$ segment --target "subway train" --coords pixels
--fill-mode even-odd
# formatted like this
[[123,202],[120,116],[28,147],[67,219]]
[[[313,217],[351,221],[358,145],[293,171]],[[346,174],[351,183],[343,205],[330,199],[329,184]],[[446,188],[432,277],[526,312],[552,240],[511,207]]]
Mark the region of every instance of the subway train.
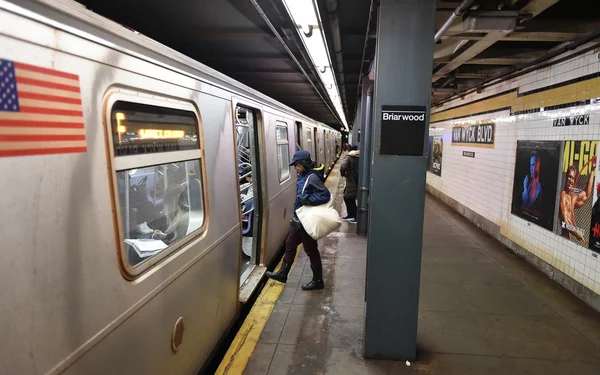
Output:
[[254,292],[268,265],[272,264],[285,238],[293,212],[296,176],[288,162],[299,147],[307,150],[329,171],[341,152],[341,133],[162,45],[102,17],[71,1],[0,1],[0,167],[4,176],[0,180],[1,244],[0,278],[2,285],[0,312],[0,374],[197,374],[239,316],[241,306]]

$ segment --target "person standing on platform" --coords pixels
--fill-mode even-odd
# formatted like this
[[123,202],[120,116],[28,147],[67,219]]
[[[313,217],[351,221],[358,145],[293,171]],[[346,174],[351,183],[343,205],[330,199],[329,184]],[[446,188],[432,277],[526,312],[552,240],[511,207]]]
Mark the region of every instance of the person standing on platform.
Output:
[[324,283],[322,275],[322,264],[317,242],[306,232],[297,216],[295,211],[304,205],[311,206],[317,206],[327,203],[331,199],[331,195],[324,183],[323,173],[324,169],[324,165],[317,166],[312,160],[309,152],[301,150],[296,152],[293,156],[290,166],[294,166],[298,174],[297,187],[297,194],[294,206],[294,215],[290,224],[291,226],[285,245],[285,251],[281,267],[277,272],[267,272],[266,275],[270,278],[280,282],[285,283],[296,255],[298,245],[302,242],[304,250],[309,258],[313,276],[312,282],[302,285],[302,290],[315,290],[324,289]]
[[356,202],[358,190],[358,182],[359,160],[360,153],[356,145],[354,145],[349,148],[350,150],[348,154],[344,159],[340,167],[340,173],[346,180],[346,185],[344,191],[344,200],[347,212],[347,216],[342,219],[356,224],[357,208]]

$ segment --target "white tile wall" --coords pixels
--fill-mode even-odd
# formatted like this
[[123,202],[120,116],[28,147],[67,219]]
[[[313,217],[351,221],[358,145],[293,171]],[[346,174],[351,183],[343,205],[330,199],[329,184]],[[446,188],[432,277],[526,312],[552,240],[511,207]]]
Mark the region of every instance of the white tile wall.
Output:
[[[600,140],[600,103],[591,105],[513,116],[507,111],[435,123],[429,135],[443,135],[444,142],[442,176],[427,173],[427,183],[438,190],[498,225],[503,235],[563,272],[596,293],[600,294],[600,259],[592,256],[592,251],[554,234],[554,233],[511,214],[511,205],[517,140]],[[508,82],[501,82],[479,94],[474,93],[447,103],[432,111],[439,112],[505,91],[516,88],[522,93],[569,80],[600,71],[598,52],[592,52],[580,56],[522,76]],[[450,145],[452,124],[491,119],[496,123],[496,139],[495,148],[481,148]],[[552,119],[584,112],[590,115],[590,125],[552,128]],[[461,156],[464,150],[476,152],[475,159]]]

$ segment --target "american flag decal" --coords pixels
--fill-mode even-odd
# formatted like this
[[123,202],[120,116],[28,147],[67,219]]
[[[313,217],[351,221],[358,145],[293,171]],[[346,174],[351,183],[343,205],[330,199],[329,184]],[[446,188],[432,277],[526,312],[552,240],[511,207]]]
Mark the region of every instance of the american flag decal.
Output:
[[79,80],[77,75],[2,59],[0,59],[0,157],[11,156],[74,153],[86,152],[87,148],[81,100]]

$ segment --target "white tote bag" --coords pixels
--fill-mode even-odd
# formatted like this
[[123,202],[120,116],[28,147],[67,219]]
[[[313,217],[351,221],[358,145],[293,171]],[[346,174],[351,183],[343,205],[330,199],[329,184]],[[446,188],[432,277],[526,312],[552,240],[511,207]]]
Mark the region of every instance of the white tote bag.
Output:
[[[311,238],[318,240],[341,227],[342,222],[338,212],[333,207],[332,199],[330,198],[329,202],[318,206],[309,206],[305,205],[297,209],[296,212],[297,216],[305,230]],[[309,179],[312,175],[308,176],[303,188],[302,193],[303,194]]]

